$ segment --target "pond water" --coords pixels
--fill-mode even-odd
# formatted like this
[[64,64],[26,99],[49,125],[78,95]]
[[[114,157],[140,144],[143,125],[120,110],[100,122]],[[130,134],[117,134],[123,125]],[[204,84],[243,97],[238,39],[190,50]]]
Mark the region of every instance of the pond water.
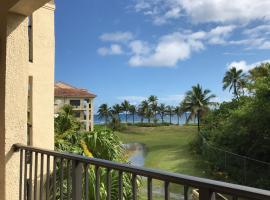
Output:
[[[145,162],[145,158],[147,153],[147,149],[145,144],[134,142],[135,143],[122,144],[123,148],[126,150],[128,157],[128,161],[129,161],[131,165],[142,167],[144,166]],[[161,197],[164,196],[164,187],[159,185],[153,185],[153,195],[157,197]],[[178,190],[176,191],[170,191],[170,199],[175,200],[180,200],[178,199],[184,200],[184,197],[182,193],[181,194]],[[146,188],[143,187],[142,190],[143,194],[147,192]],[[146,179],[145,177],[141,178],[146,181]]]
[[132,166],[133,165],[136,166],[140,166],[140,167],[144,166],[145,159],[146,153],[146,147],[145,145],[141,143],[135,143],[137,142],[133,143],[123,144],[124,149],[127,151],[128,156],[128,160]]

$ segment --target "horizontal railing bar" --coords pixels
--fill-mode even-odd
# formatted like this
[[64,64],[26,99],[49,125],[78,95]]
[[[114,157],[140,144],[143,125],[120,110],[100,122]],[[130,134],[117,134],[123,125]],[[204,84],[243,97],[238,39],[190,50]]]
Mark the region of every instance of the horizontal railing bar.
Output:
[[134,173],[140,176],[150,177],[154,179],[165,181],[182,185],[185,185],[196,188],[209,188],[213,191],[227,194],[234,195],[241,197],[251,198],[261,200],[270,199],[270,191],[255,188],[234,184],[202,178],[185,175],[162,171],[158,170],[148,169],[140,167],[130,166],[132,165],[118,163],[106,160],[99,159],[95,158],[90,158],[83,156],[74,154],[59,152],[38,148],[27,146],[20,144],[15,144],[14,146],[15,150],[23,149],[26,150],[39,153],[46,154],[60,158],[63,158],[71,160],[75,160],[84,163],[95,165],[102,167],[118,170],[130,173]]

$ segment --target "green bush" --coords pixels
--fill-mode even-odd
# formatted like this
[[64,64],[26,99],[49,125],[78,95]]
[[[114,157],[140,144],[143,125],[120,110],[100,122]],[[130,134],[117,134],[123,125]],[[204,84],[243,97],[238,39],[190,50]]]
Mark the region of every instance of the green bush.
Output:
[[172,124],[168,123],[164,122],[165,123],[135,123],[134,126],[143,127],[156,127],[165,126],[169,126]]
[[[68,152],[86,156],[91,157],[114,161],[123,163],[127,163],[126,157],[122,148],[121,143],[118,137],[111,130],[107,129],[102,129],[91,132],[82,132],[68,131],[63,134],[56,134],[55,141],[55,148],[57,151]],[[124,173],[123,176],[123,191],[124,199],[131,199],[132,197],[131,179],[131,175]],[[88,170],[89,176],[89,199],[95,199],[95,170],[94,166],[90,166]],[[107,172],[105,168],[100,168],[100,192],[101,200],[105,200],[107,196],[106,189],[106,172]],[[112,170],[111,174],[112,178],[112,199],[114,200],[118,199],[118,172]],[[67,172],[67,165],[65,162],[64,167],[64,174],[68,173]],[[65,176],[63,184],[67,188],[67,178]],[[59,163],[58,162],[57,169],[57,174],[59,174]],[[137,185],[140,186],[140,180],[138,180]],[[56,195],[59,197],[59,190]],[[56,183],[59,184],[59,182]]]
[[121,122],[118,118],[114,117],[113,117],[110,122],[108,126],[108,127],[114,131],[121,131],[126,125],[121,123]]
[[[249,73],[253,77],[249,81],[246,89],[249,91],[249,95],[240,97],[229,102],[222,102],[218,108],[207,113],[206,117],[202,121],[202,133],[208,142],[210,144],[221,149],[258,160],[270,163],[270,93],[270,65],[263,65],[263,75]],[[234,182],[267,189],[270,189],[269,179],[270,179],[269,165],[258,162],[253,162],[247,159],[245,162],[242,157],[231,155],[225,163],[224,154],[214,151],[209,150],[209,146],[203,144],[200,140],[194,142],[191,146],[207,160],[208,160],[213,171],[218,171],[227,174],[228,178]]]

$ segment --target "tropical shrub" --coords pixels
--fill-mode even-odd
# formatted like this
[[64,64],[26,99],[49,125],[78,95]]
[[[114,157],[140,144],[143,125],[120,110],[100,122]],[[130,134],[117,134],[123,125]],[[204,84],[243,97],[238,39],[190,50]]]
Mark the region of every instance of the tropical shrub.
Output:
[[[245,90],[249,93],[244,96],[238,96],[230,102],[224,102],[220,104],[218,108],[209,111],[203,119],[201,124],[203,124],[201,133],[207,142],[209,144],[205,146],[204,140],[197,139],[197,140],[193,145],[197,152],[201,153],[209,162],[212,170],[221,172],[234,182],[267,189],[270,189],[269,181],[270,177],[269,166],[265,163],[270,163],[270,99],[270,64],[264,64],[249,72]],[[227,158],[224,157],[224,151],[211,150],[208,145],[240,155],[226,154]],[[242,156],[246,156],[252,159],[246,159]]]
[[59,115],[55,118],[54,122],[55,132],[58,134],[62,134],[67,131],[71,130],[74,131],[78,131],[81,127],[80,121],[79,123],[74,116],[74,114],[72,106],[68,105],[64,105],[60,110],[57,115]]
[[[91,157],[114,161],[123,163],[127,163],[125,155],[121,146],[121,143],[119,139],[111,130],[105,129],[91,132],[77,132],[71,131],[61,135],[56,135],[55,142],[55,147],[57,151],[68,152],[86,156]],[[124,199],[132,199],[131,176],[132,175],[124,173],[123,176],[123,193]],[[95,170],[94,166],[90,166],[88,170],[89,176],[89,199],[95,199]],[[100,179],[100,199],[105,200],[107,196],[106,189],[106,169],[100,167],[99,171]],[[118,172],[112,170],[111,173],[112,187],[112,191],[111,195],[112,199],[118,199]],[[138,180],[138,186],[141,182]],[[66,181],[63,182],[66,184]]]

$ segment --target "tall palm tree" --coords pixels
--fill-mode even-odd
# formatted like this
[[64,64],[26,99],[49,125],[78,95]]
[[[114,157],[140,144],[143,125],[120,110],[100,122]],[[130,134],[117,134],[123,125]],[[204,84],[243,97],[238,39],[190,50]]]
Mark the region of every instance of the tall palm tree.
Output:
[[164,117],[166,114],[166,107],[164,103],[160,104],[158,108],[158,112],[161,118],[163,124],[164,122]]
[[223,80],[223,90],[226,90],[228,87],[230,92],[232,89],[233,91],[234,96],[238,99],[240,94],[240,91],[241,89],[243,93],[243,89],[245,85],[245,75],[243,72],[243,70],[237,70],[236,67],[231,67],[225,74]]
[[188,122],[188,112],[187,114],[188,110],[187,110],[184,105],[184,101],[183,100],[180,104],[179,108],[181,111],[185,116],[186,123],[185,121],[186,125]]
[[200,121],[202,116],[208,111],[210,106],[215,104],[215,103],[211,101],[215,96],[216,95],[211,94],[211,91],[207,89],[205,91],[198,83],[195,87],[194,85],[191,90],[187,91],[183,103],[184,108],[190,112],[190,114],[188,118],[188,121],[192,119],[193,118],[197,118],[197,121],[198,131],[200,131]]
[[129,110],[129,111],[132,115],[133,123],[134,125],[136,111],[136,107],[134,105],[130,105]]
[[177,116],[178,121],[178,125],[180,125],[180,118],[183,114],[183,111],[181,107],[180,106],[176,106],[178,107],[175,107],[174,111]]
[[127,124],[127,119],[129,110],[130,104],[127,100],[124,100],[124,102],[122,102],[121,106],[123,111],[125,112],[125,116],[126,122]]
[[154,121],[156,124],[156,116],[158,109],[158,100],[157,96],[153,95],[151,95],[150,97],[149,95],[148,101],[150,105],[151,111],[152,109],[152,113],[154,116]]
[[172,106],[168,106],[170,105],[166,106],[166,112],[169,116],[170,120],[169,123],[172,124],[172,117],[174,113],[174,107]]
[[159,100],[158,99],[157,96],[153,95],[150,95],[148,99],[148,100],[150,104],[155,103]]
[[116,115],[119,121],[121,121],[120,114],[122,111],[122,107],[118,104],[114,104],[116,105],[112,106],[112,111],[111,109],[112,114]]
[[98,110],[98,115],[100,119],[104,119],[103,118],[105,119],[105,123],[107,126],[109,118],[111,115],[110,107],[106,104],[102,104],[102,106],[101,104]]
[[143,100],[145,101],[142,101],[140,106],[143,111],[145,116],[144,116],[146,119],[147,117],[149,124],[152,116],[152,112],[150,108],[150,106],[147,100]]
[[144,121],[145,114],[144,109],[140,106],[142,105],[140,105],[137,110],[137,114],[139,115],[141,119],[141,123],[145,122]]

